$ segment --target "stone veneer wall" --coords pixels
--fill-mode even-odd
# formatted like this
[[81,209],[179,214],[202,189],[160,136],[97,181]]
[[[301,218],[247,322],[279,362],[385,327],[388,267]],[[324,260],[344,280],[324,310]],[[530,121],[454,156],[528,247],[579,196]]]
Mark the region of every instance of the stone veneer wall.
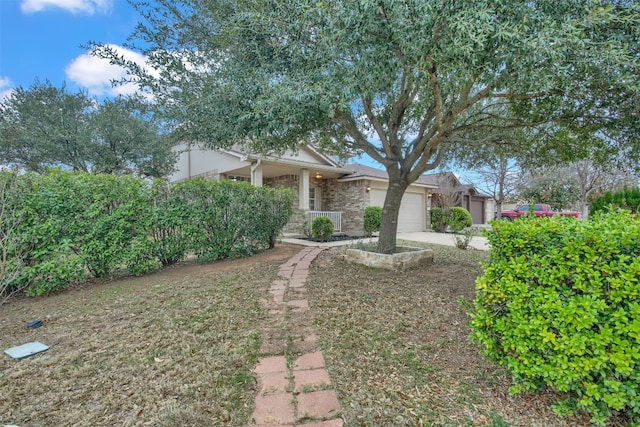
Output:
[[[364,208],[369,205],[370,195],[365,191],[370,182],[364,180],[341,182],[336,179],[318,179],[310,176],[310,186],[320,187],[321,210],[342,212],[342,232],[355,235],[363,233]],[[298,209],[299,203],[299,175],[284,175],[278,177],[264,179],[264,185],[274,188],[289,188],[295,191],[296,196],[294,200],[294,212],[289,222],[283,230],[287,233],[300,233],[300,226],[305,222],[305,210]]]
[[366,180],[362,180],[342,182],[335,179],[327,179],[323,181],[321,189],[322,205],[322,210],[342,212],[342,231],[349,234],[358,235],[363,233],[364,213],[365,207],[369,205],[370,195],[366,192],[366,188],[370,183]]

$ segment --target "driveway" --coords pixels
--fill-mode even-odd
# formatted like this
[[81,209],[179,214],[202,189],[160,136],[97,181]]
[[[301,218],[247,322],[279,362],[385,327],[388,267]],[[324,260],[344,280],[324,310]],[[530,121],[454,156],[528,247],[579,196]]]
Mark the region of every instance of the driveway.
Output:
[[[452,246],[455,246],[453,235],[449,233],[423,232],[410,232],[406,233],[397,233],[397,239],[402,240],[428,243]],[[321,243],[304,240],[295,238],[295,235],[289,235],[282,238],[281,242],[307,246],[338,246],[353,245],[355,241],[344,241]],[[486,238],[481,236],[474,236],[470,243],[470,247],[481,250],[489,250],[489,246]],[[365,243],[378,241],[376,237],[369,239],[361,239],[360,241]]]
[[[397,239],[402,240],[421,242],[451,246],[455,246],[454,235],[450,233],[422,232],[406,232],[397,234]],[[487,238],[482,236],[474,236],[470,243],[470,247],[481,250],[489,250]]]

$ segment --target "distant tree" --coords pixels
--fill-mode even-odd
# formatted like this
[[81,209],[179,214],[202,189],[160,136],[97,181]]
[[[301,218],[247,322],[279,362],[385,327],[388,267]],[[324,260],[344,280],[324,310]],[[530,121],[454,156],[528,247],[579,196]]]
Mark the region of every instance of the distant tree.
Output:
[[[94,53],[128,67],[136,82],[150,89],[169,116],[181,125],[176,129],[185,140],[196,140],[217,148],[244,143],[250,151],[279,152],[311,142],[334,152],[365,153],[387,169],[389,185],[383,208],[378,251],[391,254],[395,248],[399,208],[406,189],[427,170],[435,169],[451,146],[487,143],[506,130],[549,123],[574,114],[580,98],[565,89],[572,81],[584,79],[581,69],[599,66],[613,71],[628,62],[630,71],[637,72],[637,57],[631,45],[637,42],[638,11],[633,2],[616,2],[614,7],[601,7],[593,1],[567,1],[441,2],[422,0],[337,1],[325,2],[302,0],[231,2],[220,0],[170,0],[132,1],[145,19],[132,38],[142,41],[153,72],[126,60],[109,46],[95,46]],[[503,108],[514,103],[518,108]]]
[[59,167],[85,172],[119,174],[132,173],[140,176],[161,177],[170,174],[176,161],[168,138],[163,134],[159,118],[140,97],[119,97],[113,100],[106,100],[101,104],[89,98],[86,92],[69,93],[64,83],[59,89],[47,81],[43,83],[37,81],[29,89],[17,88],[5,103],[0,104],[0,162],[43,174],[49,167]]
[[[531,199],[537,197],[550,197],[563,203],[565,208],[571,207],[580,212],[583,218],[587,218],[589,214],[589,205],[593,198],[606,192],[613,192],[626,185],[635,186],[640,178],[640,170],[635,166],[636,159],[633,155],[629,155],[628,150],[617,151],[614,144],[606,146],[602,137],[596,137],[583,133],[576,134],[570,127],[557,133],[556,137],[568,145],[583,145],[589,147],[591,151],[579,153],[579,157],[570,161],[560,158],[536,158],[535,152],[528,158],[523,156],[521,161],[524,166],[524,182],[520,186],[525,199]],[[557,195],[551,197],[552,192]],[[545,191],[541,190],[546,187]]]
[[569,171],[565,168],[548,168],[525,174],[520,184],[519,192],[521,200],[528,204],[536,204],[538,203],[549,204],[553,210],[564,210],[574,206],[577,200],[577,193],[575,181]]
[[161,121],[141,98],[120,96],[112,100],[106,100],[91,113],[92,143],[95,147],[92,156],[92,172],[97,173],[120,174],[133,173],[141,176],[158,177],[166,176],[172,172],[175,161],[175,157],[171,149],[171,142],[161,131]]
[[29,171],[42,172],[53,166],[64,166],[74,170],[88,172],[90,155],[91,135],[87,114],[90,109],[94,107],[94,103],[84,91],[69,93],[64,83],[60,88],[54,87],[48,80],[43,83],[36,81],[28,90],[21,87],[16,88],[4,103],[0,103],[0,113],[2,117],[0,124],[0,154],[2,163],[18,166]]
[[451,172],[444,172],[438,176],[437,183],[437,193],[434,193],[435,206],[448,210],[449,208],[460,205],[462,201],[462,193],[460,185]]
[[[512,144],[504,142],[499,142],[494,144],[489,144],[473,147],[462,152],[455,153],[455,162],[469,170],[479,178],[474,180],[474,186],[481,191],[493,197],[496,205],[496,212],[503,211],[502,206],[505,201],[514,199],[517,195],[521,172],[517,158],[523,154],[518,151],[522,143]],[[514,139],[523,137],[519,134],[512,133],[504,138]]]
[[503,202],[516,198],[518,186],[520,179],[520,171],[515,160],[511,159],[504,155],[496,158],[494,163],[480,168],[475,171],[480,178],[476,185],[478,189],[492,196],[496,204],[495,208],[497,212],[503,211]]
[[612,158],[609,162],[603,162],[597,159],[593,156],[583,159],[574,161],[564,165],[559,168],[561,171],[560,175],[565,176],[572,181],[576,200],[575,209],[579,211],[584,219],[589,216],[589,205],[594,198],[607,192],[613,192],[626,186],[636,186],[640,177],[640,173],[630,164],[635,161],[622,154],[616,159]]

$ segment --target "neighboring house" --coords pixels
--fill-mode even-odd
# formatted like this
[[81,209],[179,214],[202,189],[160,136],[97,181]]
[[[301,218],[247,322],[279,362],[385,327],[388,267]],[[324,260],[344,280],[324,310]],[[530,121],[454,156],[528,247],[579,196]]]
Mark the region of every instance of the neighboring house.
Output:
[[453,172],[449,172],[424,175],[425,181],[432,185],[436,186],[433,193],[431,202],[432,206],[445,207],[452,207],[456,206],[463,207],[471,213],[474,224],[484,224],[493,219],[494,219],[494,205],[492,197],[481,193],[471,184],[462,184]]
[[[288,152],[280,156],[270,156],[247,154],[235,149],[223,150],[210,150],[184,144],[176,147],[179,157],[175,172],[170,178],[171,182],[200,177],[215,179],[226,179],[246,181],[256,186],[267,186],[277,188],[291,188],[296,194],[294,205],[297,211],[284,231],[297,232],[302,224],[324,214],[332,219],[336,230],[352,234],[362,234],[364,211],[366,206],[382,206],[388,185],[387,172],[374,168],[357,164],[342,164],[308,146],[295,153]],[[407,189],[401,205],[398,223],[398,232],[428,230],[427,216],[431,191],[435,187],[421,178]]]

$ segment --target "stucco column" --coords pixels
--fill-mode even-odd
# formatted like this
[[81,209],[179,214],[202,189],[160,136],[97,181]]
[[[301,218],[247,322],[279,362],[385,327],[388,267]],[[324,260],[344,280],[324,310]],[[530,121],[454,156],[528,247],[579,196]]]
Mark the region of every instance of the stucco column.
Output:
[[309,210],[309,169],[302,169],[299,178],[299,209],[307,211]]
[[263,184],[263,171],[262,167],[261,160],[258,160],[257,162],[251,165],[251,184],[256,187],[261,187]]

